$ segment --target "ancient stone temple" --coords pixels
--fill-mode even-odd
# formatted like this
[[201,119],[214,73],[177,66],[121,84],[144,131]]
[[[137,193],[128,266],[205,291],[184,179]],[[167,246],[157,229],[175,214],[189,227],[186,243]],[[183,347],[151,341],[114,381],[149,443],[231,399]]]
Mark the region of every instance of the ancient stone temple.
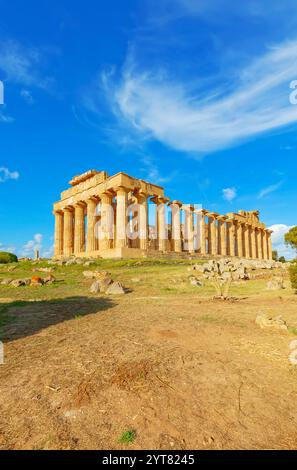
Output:
[[122,172],[109,177],[106,172],[91,170],[70,180],[71,187],[60,194],[62,199],[54,204],[55,228],[55,257],[60,258],[72,256],[83,257],[137,257],[163,254],[181,256],[226,256],[268,260],[272,259],[271,232],[259,219],[259,211],[241,211],[224,215],[208,211],[198,206],[175,200],[171,201],[165,196],[163,187],[130,176]]

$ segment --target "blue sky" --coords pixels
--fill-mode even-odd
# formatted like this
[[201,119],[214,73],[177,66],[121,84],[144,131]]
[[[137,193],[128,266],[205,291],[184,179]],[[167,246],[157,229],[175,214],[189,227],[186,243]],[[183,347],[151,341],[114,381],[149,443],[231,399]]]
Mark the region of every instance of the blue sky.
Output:
[[120,171],[164,185],[167,196],[223,213],[240,210],[260,209],[262,221],[275,229],[274,246],[284,255],[292,254],[283,244],[282,237],[287,228],[296,224],[297,181],[297,105],[290,103],[290,82],[297,79],[297,17],[295,0],[248,1],[236,3],[230,0],[130,0],[44,1],[0,0],[0,78],[4,83],[4,105],[0,105],[0,249],[11,249],[22,255],[32,255],[35,246],[48,256],[52,248],[53,222],[52,205],[72,177],[89,169],[107,170],[110,175]]

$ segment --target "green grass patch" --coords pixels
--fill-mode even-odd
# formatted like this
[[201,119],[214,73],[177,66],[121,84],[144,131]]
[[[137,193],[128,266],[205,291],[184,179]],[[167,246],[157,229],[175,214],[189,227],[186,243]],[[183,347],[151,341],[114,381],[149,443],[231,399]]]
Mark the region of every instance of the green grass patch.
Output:
[[134,430],[126,430],[128,431],[124,431],[120,437],[119,436],[118,442],[122,444],[126,444],[126,445],[134,442],[136,438],[136,431]]

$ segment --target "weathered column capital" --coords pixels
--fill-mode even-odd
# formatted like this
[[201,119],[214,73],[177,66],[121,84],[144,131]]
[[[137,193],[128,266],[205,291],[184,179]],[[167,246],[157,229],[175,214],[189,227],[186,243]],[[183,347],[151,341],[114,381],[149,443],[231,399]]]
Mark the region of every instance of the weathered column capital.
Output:
[[[108,191],[105,193],[109,193],[111,194],[116,193],[116,194],[120,192],[128,194],[130,191],[131,193],[131,189],[128,188],[124,186],[118,186],[113,188],[113,192],[112,191]],[[132,193],[136,195],[136,192]]]
[[85,208],[86,206],[86,202],[84,201],[78,201],[73,205],[74,209],[77,208]]
[[182,202],[177,200],[172,200],[174,201],[169,201],[168,204],[170,206],[179,206],[177,207],[182,208],[183,204]]
[[207,216],[212,219],[214,220],[218,219],[219,215],[218,213],[214,212],[208,212]]
[[222,215],[218,215],[216,218],[218,221],[223,223],[227,221],[227,216]]
[[170,198],[163,196],[153,196],[151,199],[151,201],[155,203],[157,205],[164,204],[169,203],[167,202],[171,199]]
[[55,216],[58,215],[63,215],[63,210],[61,209],[57,209],[53,210],[52,214]]
[[71,213],[74,212],[74,206],[65,206],[63,209],[64,214],[66,212],[70,213],[69,212]]

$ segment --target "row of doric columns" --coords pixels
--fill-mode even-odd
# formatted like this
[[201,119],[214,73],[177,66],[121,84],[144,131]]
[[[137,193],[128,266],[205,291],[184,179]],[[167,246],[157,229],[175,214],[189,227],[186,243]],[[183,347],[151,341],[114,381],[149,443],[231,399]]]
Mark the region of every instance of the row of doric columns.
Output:
[[[153,248],[161,252],[173,251],[178,253],[183,251],[205,255],[235,256],[256,259],[272,259],[271,232],[259,223],[259,226],[203,210],[195,210],[194,206],[189,205],[185,206],[179,201],[169,202],[168,198],[156,196],[152,197],[139,191],[132,192],[124,187],[119,187],[55,212],[55,256],[62,256],[79,255],[85,253],[91,254],[105,249],[137,247],[143,251],[151,248],[148,202],[150,197],[156,206],[155,226],[156,230]],[[167,221],[168,205],[170,209],[170,222]],[[130,206],[131,201],[137,203]]]
[[[262,226],[258,226],[223,216],[205,211],[202,211],[200,220],[201,226],[201,232],[204,234],[201,239],[201,253],[205,254],[227,256],[235,256],[254,259],[272,259],[271,232]],[[207,216],[208,224],[205,220]]]

